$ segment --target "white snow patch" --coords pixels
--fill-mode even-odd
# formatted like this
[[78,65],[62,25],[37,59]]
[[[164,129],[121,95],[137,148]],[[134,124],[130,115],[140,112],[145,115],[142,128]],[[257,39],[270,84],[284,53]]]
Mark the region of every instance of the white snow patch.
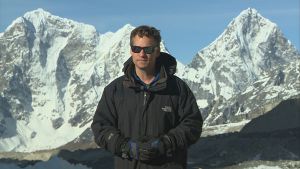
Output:
[[237,132],[241,130],[247,123],[251,121],[252,120],[246,120],[236,123],[224,124],[212,126],[204,126],[204,127],[203,131],[202,136],[206,136],[222,134],[224,133]]
[[209,105],[206,99],[199,99],[198,101],[197,99],[197,104],[199,108],[204,108],[208,106]]
[[260,165],[255,167],[249,167],[245,169],[283,169],[281,167],[277,166],[270,166],[264,165]]

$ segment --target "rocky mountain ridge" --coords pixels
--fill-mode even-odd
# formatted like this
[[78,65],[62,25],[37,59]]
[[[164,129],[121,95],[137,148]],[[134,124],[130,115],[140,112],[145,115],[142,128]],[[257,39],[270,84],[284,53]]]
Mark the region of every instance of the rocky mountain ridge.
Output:
[[243,120],[249,120],[260,115],[276,106],[280,102],[289,98],[299,97],[300,93],[300,78],[299,74],[300,68],[300,54],[296,49],[284,36],[277,25],[260,15],[255,9],[250,8],[242,11],[240,15],[233,19],[223,33],[213,42],[205,48],[198,52],[191,63],[187,65],[181,75],[191,87],[199,101],[199,105],[202,109],[202,113],[206,119],[205,126],[236,122]]

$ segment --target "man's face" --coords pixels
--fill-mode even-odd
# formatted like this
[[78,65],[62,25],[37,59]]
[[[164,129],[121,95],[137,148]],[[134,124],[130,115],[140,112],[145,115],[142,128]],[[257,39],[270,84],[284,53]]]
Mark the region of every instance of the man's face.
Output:
[[[148,38],[147,36],[139,37],[137,34],[133,39],[132,44],[133,48],[137,49],[136,51],[132,51],[135,49],[131,49],[131,54],[133,61],[135,65],[136,71],[140,71],[149,73],[153,73],[155,68],[155,62],[157,58],[160,54],[160,49],[157,45],[153,38]],[[143,49],[146,47],[150,47],[150,48],[146,49]],[[154,50],[151,50],[151,46],[152,48]],[[143,48],[142,50],[140,49]]]

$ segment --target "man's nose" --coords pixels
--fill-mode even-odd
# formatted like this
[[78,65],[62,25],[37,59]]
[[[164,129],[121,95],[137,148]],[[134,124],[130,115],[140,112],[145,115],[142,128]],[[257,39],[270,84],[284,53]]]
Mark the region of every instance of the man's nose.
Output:
[[139,54],[142,55],[146,55],[145,51],[143,50],[145,49],[142,49]]

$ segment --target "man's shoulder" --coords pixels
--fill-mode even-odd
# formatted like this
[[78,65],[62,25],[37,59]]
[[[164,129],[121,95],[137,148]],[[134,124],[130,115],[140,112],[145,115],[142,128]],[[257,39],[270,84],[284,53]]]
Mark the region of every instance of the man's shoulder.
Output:
[[175,75],[170,76],[171,78],[170,79],[176,83],[181,86],[185,86],[186,84],[186,82],[182,79],[179,77]]
[[121,87],[123,83],[125,76],[124,75],[119,77],[118,77],[109,83],[106,87],[108,89]]
[[188,92],[190,89],[189,85],[186,82],[186,81],[179,77],[175,75],[172,75],[170,79],[171,79],[171,85],[169,86],[173,86],[170,88],[177,88],[179,91],[179,93],[188,93]]

